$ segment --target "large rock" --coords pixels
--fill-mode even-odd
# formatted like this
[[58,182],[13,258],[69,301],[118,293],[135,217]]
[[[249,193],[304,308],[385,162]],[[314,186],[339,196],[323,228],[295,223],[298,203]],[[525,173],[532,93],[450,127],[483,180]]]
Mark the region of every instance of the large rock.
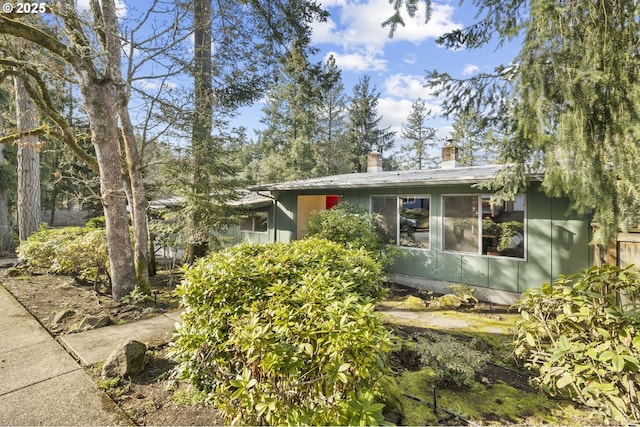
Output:
[[66,319],[71,317],[75,315],[75,311],[72,309],[66,309],[55,313],[53,321],[53,325],[56,325]]
[[135,375],[143,371],[147,360],[146,353],[147,348],[144,343],[134,340],[129,340],[118,346],[109,356],[103,365],[102,374],[102,378],[111,378],[129,376]]
[[81,322],[78,328],[81,332],[89,329],[95,329],[107,326],[112,322],[109,316],[86,316]]

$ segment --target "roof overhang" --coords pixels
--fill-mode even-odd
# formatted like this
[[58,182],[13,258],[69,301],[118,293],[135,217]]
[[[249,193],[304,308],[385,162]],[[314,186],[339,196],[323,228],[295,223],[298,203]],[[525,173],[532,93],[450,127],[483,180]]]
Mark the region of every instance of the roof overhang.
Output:
[[274,199],[269,195],[265,195],[247,191],[248,192],[243,191],[242,197],[240,199],[227,203],[231,206],[234,206],[247,209],[258,208],[270,206],[274,203]]
[[[253,191],[249,191],[242,189],[244,190],[238,190],[239,199],[227,202],[229,206],[247,209],[259,208],[269,206],[273,204],[275,200],[268,194],[259,194]],[[172,208],[179,208],[185,206],[185,199],[182,197],[169,197],[169,198],[153,200],[149,202],[149,208],[152,210],[156,210]]]
[[[417,187],[465,184],[477,184],[491,181],[506,167],[502,165],[492,165],[488,166],[460,167],[445,169],[415,170],[405,171],[391,171],[372,173],[361,173],[338,175],[302,180],[251,186],[248,190],[257,191],[282,191],[305,190],[333,190],[357,188],[408,187]],[[532,181],[541,181],[542,175],[538,173],[529,173],[526,178]]]

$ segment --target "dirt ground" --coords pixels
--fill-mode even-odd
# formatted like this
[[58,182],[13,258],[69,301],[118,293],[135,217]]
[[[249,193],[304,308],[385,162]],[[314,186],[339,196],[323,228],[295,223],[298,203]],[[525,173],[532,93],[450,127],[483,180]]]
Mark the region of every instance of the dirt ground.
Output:
[[[152,287],[156,294],[155,301],[115,304],[108,293],[94,291],[92,284],[80,283],[67,276],[55,276],[38,272],[31,274],[20,274],[19,270],[4,267],[0,272],[0,283],[26,307],[54,337],[76,331],[85,316],[110,316],[112,324],[138,320],[177,308],[179,302],[172,295],[177,279],[173,278],[166,272],[152,279]],[[190,402],[186,386],[178,383],[171,378],[171,371],[175,364],[167,355],[167,346],[150,349],[150,359],[143,373],[129,379],[123,379],[117,384],[109,383],[100,379],[100,366],[86,368],[99,387],[105,390],[121,408],[125,411],[136,425],[211,425],[222,424],[212,408]],[[53,323],[56,313],[71,309],[75,313],[55,324]]]

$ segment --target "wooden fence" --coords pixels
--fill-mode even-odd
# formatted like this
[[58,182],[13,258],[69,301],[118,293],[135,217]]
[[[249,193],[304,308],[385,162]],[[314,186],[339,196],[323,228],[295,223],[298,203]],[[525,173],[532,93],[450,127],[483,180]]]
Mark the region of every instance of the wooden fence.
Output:
[[[594,265],[601,265],[605,263],[618,266],[622,268],[632,265],[632,270],[640,271],[640,230],[631,232],[618,233],[616,240],[611,242],[608,247],[594,245]],[[623,293],[618,293],[617,298],[618,304],[623,307],[630,303],[638,303],[639,301],[630,298]]]
[[634,232],[618,233],[616,240],[611,242],[608,247],[594,246],[594,256],[593,265],[599,265],[606,263],[623,268],[633,264],[633,270],[640,271],[640,231]]

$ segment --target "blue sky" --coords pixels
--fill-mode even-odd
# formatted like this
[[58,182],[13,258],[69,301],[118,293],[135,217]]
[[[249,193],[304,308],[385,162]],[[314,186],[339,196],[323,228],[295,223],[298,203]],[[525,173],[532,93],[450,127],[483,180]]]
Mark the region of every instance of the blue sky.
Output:
[[[381,127],[389,126],[396,131],[396,147],[402,144],[399,131],[409,114],[412,102],[419,97],[426,101],[434,116],[427,125],[438,129],[438,137],[445,138],[451,133],[451,122],[439,117],[440,103],[424,85],[427,71],[435,69],[460,78],[468,77],[479,72],[491,72],[496,65],[511,62],[516,55],[519,47],[515,44],[504,46],[498,51],[496,43],[490,43],[487,47],[477,51],[454,51],[438,46],[434,40],[443,33],[475,22],[475,9],[469,5],[460,6],[458,0],[448,1],[434,1],[432,5],[432,19],[424,24],[424,6],[422,2],[415,20],[405,15],[406,26],[398,28],[393,38],[388,37],[389,30],[380,25],[394,12],[389,0],[326,0],[321,3],[332,14],[327,22],[314,24],[312,42],[321,50],[316,60],[322,60],[333,54],[341,70],[346,93],[351,96],[353,87],[363,75],[369,75],[380,94],[378,111],[382,117]],[[250,129],[258,128],[256,107],[247,110],[238,120]]]
[[[451,133],[451,123],[440,116],[440,103],[424,85],[427,71],[435,69],[459,78],[469,77],[478,72],[491,72],[496,65],[510,63],[516,55],[519,48],[516,42],[497,49],[497,43],[489,43],[484,49],[471,51],[460,50],[454,51],[438,46],[435,41],[443,33],[476,22],[474,7],[469,4],[460,5],[458,0],[433,0],[431,21],[424,23],[424,5],[421,1],[417,17],[411,18],[405,15],[406,26],[398,28],[393,38],[388,37],[389,30],[381,25],[394,12],[389,0],[321,0],[322,5],[331,13],[327,22],[313,24],[312,43],[321,50],[314,60],[320,61],[333,54],[341,71],[346,94],[351,95],[354,86],[363,75],[368,75],[380,94],[378,112],[382,116],[381,127],[389,126],[396,132],[396,148],[403,144],[400,134],[401,124],[407,120],[413,100],[420,98],[426,101],[434,117],[427,125],[438,129],[438,137],[445,138]],[[262,103],[258,102],[252,107],[242,109],[233,123],[247,127],[252,138],[254,130],[262,128],[260,121]],[[121,17],[134,20],[145,10],[144,3],[117,0]],[[151,90],[158,89],[158,82],[150,81],[136,83]],[[88,0],[77,0],[81,9],[87,9]]]

